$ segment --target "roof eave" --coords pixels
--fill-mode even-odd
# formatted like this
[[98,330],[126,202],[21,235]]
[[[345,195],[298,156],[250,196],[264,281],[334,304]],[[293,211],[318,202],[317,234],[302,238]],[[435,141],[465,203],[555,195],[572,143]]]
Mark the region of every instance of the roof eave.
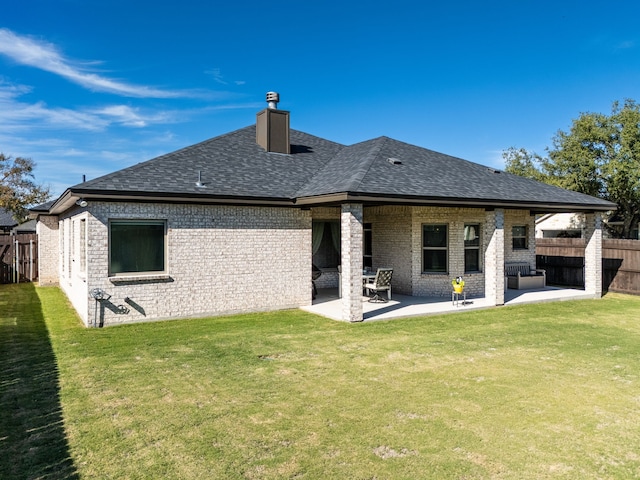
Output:
[[520,201],[511,201],[496,199],[470,199],[435,197],[365,194],[354,192],[338,192],[329,194],[301,197],[296,200],[296,205],[303,206],[315,206],[353,202],[373,204],[388,204],[426,206],[481,208],[505,208],[528,209],[538,213],[579,212],[592,212],[597,211],[606,212],[614,210],[618,207],[614,203],[600,204],[564,203]]
[[58,214],[70,209],[80,198],[89,201],[120,201],[143,202],[147,203],[158,202],[199,204],[210,204],[276,206],[294,206],[293,200],[286,198],[276,198],[226,195],[193,195],[181,193],[164,192],[160,193],[150,192],[132,192],[79,189],[71,189],[67,190],[51,207],[50,214]]

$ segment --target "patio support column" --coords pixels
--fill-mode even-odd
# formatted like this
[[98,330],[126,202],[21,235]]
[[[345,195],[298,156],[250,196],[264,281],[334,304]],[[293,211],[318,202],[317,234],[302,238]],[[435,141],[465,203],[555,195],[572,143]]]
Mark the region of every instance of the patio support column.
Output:
[[585,215],[585,270],[584,274],[585,278],[585,293],[591,294],[596,298],[602,297],[602,220],[601,213],[591,213]]
[[486,235],[487,245],[484,262],[485,280],[485,297],[490,304],[499,305],[504,305],[505,292],[504,291],[504,252],[505,246],[504,237],[504,209],[497,209],[486,212]]
[[341,263],[342,317],[344,321],[358,322],[363,320],[362,290],[363,250],[363,204],[342,204],[341,209]]

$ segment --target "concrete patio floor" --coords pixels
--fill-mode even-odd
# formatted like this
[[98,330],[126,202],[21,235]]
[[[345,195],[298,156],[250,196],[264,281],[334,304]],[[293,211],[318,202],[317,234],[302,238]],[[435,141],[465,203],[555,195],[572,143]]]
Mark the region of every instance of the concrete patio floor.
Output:
[[[394,294],[388,303],[368,303],[368,297],[362,296],[363,304],[364,321],[371,321],[405,317],[450,313],[487,308],[498,308],[489,303],[485,297],[467,298],[465,303],[461,298],[457,305],[452,303],[450,298],[438,297],[418,297]],[[583,290],[548,286],[544,289],[526,290],[520,290],[508,289],[505,293],[505,305],[509,305],[583,299],[592,299],[593,295],[588,294]],[[319,289],[318,294],[312,305],[307,307],[302,307],[303,310],[336,320],[342,320],[342,303],[338,295],[337,289]]]

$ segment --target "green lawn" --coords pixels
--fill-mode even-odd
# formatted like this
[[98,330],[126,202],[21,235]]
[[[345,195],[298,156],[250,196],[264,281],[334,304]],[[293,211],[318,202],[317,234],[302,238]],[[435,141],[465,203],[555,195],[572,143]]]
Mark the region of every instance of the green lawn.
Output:
[[165,479],[611,479],[640,478],[640,297],[610,294],[601,300],[566,302],[499,308],[465,313],[358,324],[336,322],[298,311],[152,323],[86,330],[73,313],[59,289],[0,285],[0,453],[0,478]]

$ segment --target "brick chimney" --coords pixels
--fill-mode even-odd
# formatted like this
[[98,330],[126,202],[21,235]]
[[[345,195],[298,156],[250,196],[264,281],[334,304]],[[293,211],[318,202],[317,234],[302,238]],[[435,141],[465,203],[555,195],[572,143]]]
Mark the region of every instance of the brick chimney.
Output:
[[290,112],[276,109],[279,101],[279,94],[275,92],[267,92],[266,99],[268,103],[268,107],[256,114],[256,142],[268,152],[290,154],[289,123]]

